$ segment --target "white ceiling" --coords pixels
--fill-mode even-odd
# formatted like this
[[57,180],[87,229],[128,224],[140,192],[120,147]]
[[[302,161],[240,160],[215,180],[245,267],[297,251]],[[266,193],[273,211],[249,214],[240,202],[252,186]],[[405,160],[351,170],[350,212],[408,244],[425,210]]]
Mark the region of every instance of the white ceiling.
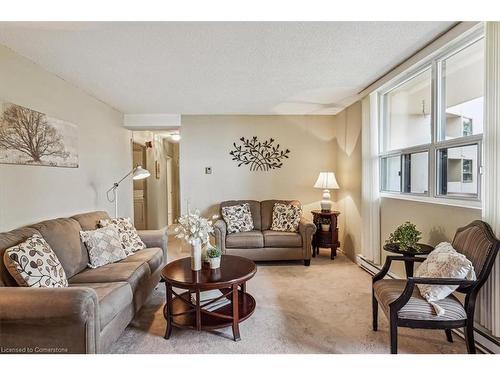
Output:
[[118,22],[63,22],[0,22],[0,43],[10,48],[124,113],[221,114],[334,114],[350,102],[360,90],[452,26],[454,22],[273,22]]

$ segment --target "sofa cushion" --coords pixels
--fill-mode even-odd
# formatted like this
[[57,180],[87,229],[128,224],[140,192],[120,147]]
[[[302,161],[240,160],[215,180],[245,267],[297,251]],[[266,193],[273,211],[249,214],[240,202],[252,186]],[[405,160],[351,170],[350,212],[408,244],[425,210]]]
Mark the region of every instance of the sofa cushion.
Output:
[[161,248],[145,248],[147,249],[140,250],[136,252],[132,255],[124,259],[122,262],[140,262],[142,263],[147,262],[150,269],[151,273],[153,273],[162,267],[163,257],[163,252]]
[[264,247],[264,241],[262,232],[254,230],[255,231],[244,232],[229,234],[226,237],[226,248],[260,248]]
[[295,232],[285,232],[281,231],[265,230],[264,232],[263,230],[264,244],[265,247],[302,247],[302,238],[300,234]]
[[261,216],[261,230],[269,230],[272,224],[273,208],[276,203],[291,204],[296,205],[300,207],[301,203],[296,200],[266,200],[261,202],[261,206],[260,210]]
[[5,286],[17,286],[17,283],[7,270],[3,262],[3,258],[5,250],[20,243],[24,241],[30,237],[35,234],[40,234],[36,229],[28,227],[21,227],[23,228],[16,229],[9,232],[0,233],[0,287]]
[[40,232],[42,236],[47,242],[56,254],[64,269],[68,278],[70,278],[85,269],[89,261],[87,250],[81,241],[79,233],[81,229],[80,225],[76,220],[69,218],[61,218],[41,222],[31,226]]
[[273,208],[272,221],[271,230],[275,231],[294,232],[298,232],[299,223],[301,219],[302,213],[302,208],[297,205],[288,204],[276,203]]
[[99,221],[99,226],[104,227],[110,226],[114,226],[117,230],[119,234],[122,246],[127,256],[131,255],[135,252],[142,249],[146,249],[146,246],[139,236],[137,231],[133,224],[131,219],[127,217],[128,218],[122,218],[104,219]]
[[[238,205],[242,204],[247,203],[249,204],[253,222],[254,229],[257,230],[261,230],[261,219],[260,202],[252,200],[230,200],[232,201],[227,201],[223,202],[220,204],[220,208],[230,206]],[[222,214],[222,211],[219,213]]]
[[131,286],[134,294],[140,284],[150,277],[151,273],[148,264],[143,262],[120,262],[109,264],[94,269],[88,268],[69,279],[69,284],[94,283],[101,283],[123,281],[128,282]]
[[97,294],[99,305],[100,331],[110,322],[133,301],[133,296],[130,284],[126,282],[112,282],[108,283],[102,283],[74,284],[69,286],[86,287],[92,288]]
[[80,231],[80,236],[88,251],[89,259],[89,268],[95,268],[100,267],[104,265],[117,262],[127,257],[127,253],[122,246],[118,229],[114,226],[107,226],[109,227],[99,228],[94,230],[84,231]]
[[68,286],[68,281],[65,272],[56,255],[40,234],[34,234],[21,243],[7,249],[4,254],[4,262],[9,272],[16,281],[19,286],[28,287],[44,287],[55,288]]
[[226,223],[228,233],[233,233],[246,232],[254,230],[254,226],[249,204],[244,202],[243,204],[231,206],[226,206],[221,208],[223,218]]
[[100,226],[98,225],[100,220],[109,219],[109,215],[104,211],[95,211],[93,212],[83,213],[72,216],[72,219],[77,220],[80,225],[82,230],[92,230],[96,229]]
[[[457,298],[451,295],[434,303],[438,305],[444,310],[444,314],[437,315],[432,305],[424,299],[420,293],[418,288],[414,288],[413,293],[406,305],[404,305],[398,313],[398,318],[402,319],[423,320],[449,321],[454,320],[463,320],[467,317],[463,306]],[[373,286],[374,293],[381,306],[386,316],[389,316],[389,305],[401,296],[406,286],[406,280],[388,279],[384,279],[376,282]]]

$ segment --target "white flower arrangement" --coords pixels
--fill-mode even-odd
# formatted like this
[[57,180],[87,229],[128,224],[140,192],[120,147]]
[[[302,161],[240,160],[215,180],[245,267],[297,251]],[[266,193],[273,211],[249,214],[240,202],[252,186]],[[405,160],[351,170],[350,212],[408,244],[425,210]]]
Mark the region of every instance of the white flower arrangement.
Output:
[[214,230],[212,224],[213,224],[212,220],[207,219],[201,216],[199,210],[195,210],[194,212],[188,211],[188,213],[181,216],[178,220],[178,225],[175,229],[176,237],[184,240],[192,245],[199,240],[201,244],[206,245],[209,241],[209,236]]

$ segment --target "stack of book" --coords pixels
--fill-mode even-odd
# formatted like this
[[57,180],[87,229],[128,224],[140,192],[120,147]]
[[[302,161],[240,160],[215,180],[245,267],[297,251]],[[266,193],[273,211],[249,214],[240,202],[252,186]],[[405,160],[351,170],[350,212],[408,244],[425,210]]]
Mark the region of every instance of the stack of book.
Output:
[[[224,294],[217,289],[215,290],[204,291],[200,292],[200,305],[202,306],[211,300],[213,300],[223,295]],[[203,307],[204,310],[210,311],[214,311],[218,309],[231,303],[231,301],[225,297],[223,297]],[[196,305],[196,293],[191,293],[191,302]]]

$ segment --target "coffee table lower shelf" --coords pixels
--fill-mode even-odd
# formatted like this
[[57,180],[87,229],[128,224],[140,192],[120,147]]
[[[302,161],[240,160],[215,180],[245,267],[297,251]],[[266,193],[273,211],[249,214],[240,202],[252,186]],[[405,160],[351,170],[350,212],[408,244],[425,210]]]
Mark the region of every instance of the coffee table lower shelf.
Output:
[[[254,311],[256,306],[256,302],[253,296],[246,292],[238,289],[238,316],[236,320],[234,319],[232,302],[216,310],[210,312],[200,307],[200,324],[197,324],[197,308],[185,302],[182,298],[190,301],[190,292],[185,292],[179,295],[183,298],[176,296],[172,298],[171,319],[171,324],[176,327],[198,330],[204,330],[209,331],[235,325],[247,319]],[[167,305],[164,306],[164,315],[168,322],[169,314]],[[221,289],[220,291],[225,294],[232,289]],[[235,340],[240,338],[235,336]],[[231,299],[229,296],[225,298]]]

